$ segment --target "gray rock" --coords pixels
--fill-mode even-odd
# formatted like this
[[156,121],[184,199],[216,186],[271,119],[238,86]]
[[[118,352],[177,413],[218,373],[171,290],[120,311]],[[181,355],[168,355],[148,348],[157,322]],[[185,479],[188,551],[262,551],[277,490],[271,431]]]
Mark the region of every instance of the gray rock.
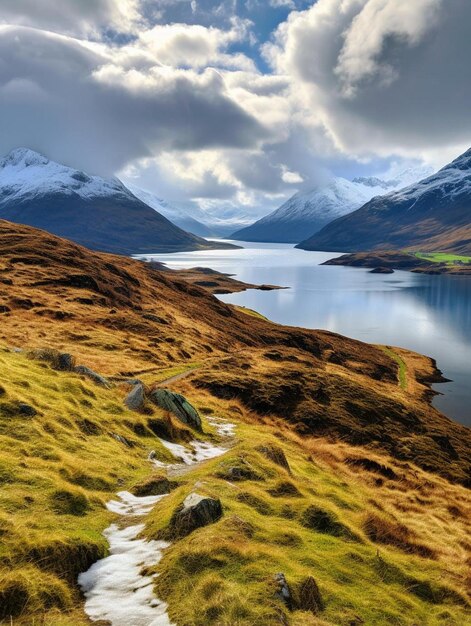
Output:
[[111,388],[111,384],[106,378],[95,372],[91,369],[83,365],[79,365],[74,368],[75,372],[89,379],[96,384],[103,387],[107,388]]
[[175,393],[167,389],[155,389],[150,395],[150,399],[159,407],[172,413],[183,423],[201,432],[202,432],[202,424],[200,416],[198,412],[181,394]]
[[145,402],[145,390],[143,384],[136,384],[130,393],[126,397],[124,401],[125,405],[130,409],[136,411],[144,408]]
[[275,586],[275,597],[279,600],[284,603],[286,607],[291,611],[293,607],[293,600],[290,588],[287,582],[285,575],[282,573],[278,573],[274,576]]
[[193,492],[186,498],[182,504],[174,513],[170,521],[169,528],[169,535],[173,538],[180,538],[188,535],[195,530],[199,528],[215,522],[220,519],[223,513],[220,500],[203,496]]

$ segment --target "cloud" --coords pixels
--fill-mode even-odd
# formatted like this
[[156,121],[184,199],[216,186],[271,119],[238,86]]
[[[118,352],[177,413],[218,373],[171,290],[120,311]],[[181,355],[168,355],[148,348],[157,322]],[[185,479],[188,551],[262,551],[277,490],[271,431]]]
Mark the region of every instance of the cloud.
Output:
[[139,9],[139,0],[13,0],[2,0],[0,12],[0,23],[16,25],[32,26],[71,35],[92,35],[97,36],[102,29],[113,29],[120,31],[133,29],[141,20]]
[[471,53],[469,26],[471,19],[471,3],[459,0],[321,0],[308,10],[292,13],[286,22],[279,27],[272,43],[265,46],[263,53],[279,74],[289,75],[293,98],[310,110],[313,117],[323,124],[337,147],[346,153],[358,156],[368,154],[390,154],[421,155],[434,148],[461,145],[471,140],[471,121],[468,104],[471,97],[471,83],[466,63]]
[[92,44],[67,37],[23,27],[0,27],[0,116],[2,127],[0,138],[0,153],[22,144],[44,151],[52,158],[99,173],[113,173],[135,159],[170,151],[201,150],[209,148],[253,148],[269,136],[265,126],[231,97],[220,74],[209,69],[201,71],[163,66],[147,51],[130,46],[118,49],[102,44]]

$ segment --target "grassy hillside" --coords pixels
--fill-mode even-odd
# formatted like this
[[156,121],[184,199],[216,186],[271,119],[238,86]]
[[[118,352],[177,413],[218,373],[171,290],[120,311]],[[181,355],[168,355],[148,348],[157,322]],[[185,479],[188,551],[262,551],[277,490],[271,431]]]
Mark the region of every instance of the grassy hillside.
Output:
[[[153,474],[147,455],[154,449],[159,460],[172,462],[171,453],[160,445],[155,433],[182,443],[195,436],[155,406],[132,412],[125,407],[126,379],[139,377],[149,389],[163,381],[189,398],[203,415],[221,415],[237,425],[237,438],[228,454],[171,477],[179,485],[146,518],[145,537],[165,536],[167,522],[184,497],[195,489],[222,499],[223,518],[173,543],[158,566],[157,595],[169,603],[169,612],[177,626],[277,624],[360,625],[465,624],[469,607],[465,594],[471,547],[465,535],[469,509],[469,477],[471,436],[467,429],[451,422],[430,406],[429,381],[440,377],[430,359],[395,347],[372,346],[330,333],[282,327],[219,302],[208,291],[185,282],[177,273],[161,272],[134,260],[96,253],[30,228],[0,222],[0,535],[0,600],[1,624],[67,626],[88,624],[75,578],[108,551],[102,532],[115,518],[104,506],[118,490],[131,489]],[[56,360],[37,360],[42,349],[70,352],[78,362],[113,380],[109,389],[71,372],[57,370]],[[274,575],[283,572],[292,592],[291,610],[275,596]],[[317,612],[305,610],[309,576],[318,584]],[[266,448],[279,447],[288,459],[290,471],[268,459]],[[246,479],[234,481],[231,467],[243,467]],[[205,439],[212,436],[210,424],[204,419]]]
[[[170,615],[176,623],[188,626],[276,624],[285,623],[294,625],[387,624],[461,625],[468,622],[470,605],[466,593],[469,570],[468,522],[471,502],[468,491],[392,458],[322,439],[298,437],[282,424],[267,420],[262,427],[241,407],[227,404],[216,408],[231,420],[238,415],[237,443],[229,453],[179,478],[181,485],[149,515],[146,536],[154,538],[162,537],[174,508],[198,485],[198,492],[223,500],[224,518],[171,545],[158,569],[156,592],[170,604]],[[303,606],[302,586],[312,576],[319,587],[323,608],[313,611]],[[292,591],[294,605],[291,611],[274,597],[274,575],[282,571]],[[272,462],[260,450],[268,447],[284,450],[291,471]],[[239,481],[229,480],[231,467],[250,468],[252,476]]]

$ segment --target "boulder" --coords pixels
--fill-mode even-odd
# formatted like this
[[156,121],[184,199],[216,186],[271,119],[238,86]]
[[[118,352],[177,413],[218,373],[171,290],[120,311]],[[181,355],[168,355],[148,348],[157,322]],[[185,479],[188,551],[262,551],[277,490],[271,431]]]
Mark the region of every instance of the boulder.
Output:
[[95,372],[91,369],[83,365],[79,365],[74,368],[75,372],[89,379],[96,384],[103,387],[107,388],[111,388],[111,384],[106,378]]
[[143,409],[145,404],[145,389],[143,384],[140,383],[135,385],[131,392],[127,395],[124,401],[125,405],[130,409],[135,411]]
[[197,410],[188,402],[184,396],[166,389],[157,388],[150,395],[150,399],[158,406],[163,409],[168,411],[176,416],[183,423],[201,432],[202,432],[202,424],[200,416]]
[[293,606],[293,600],[290,588],[286,579],[285,575],[282,573],[278,573],[274,576],[275,588],[275,597],[282,602],[289,609],[287,610],[292,610]]
[[388,267],[380,266],[370,270],[370,273],[377,274],[390,274],[394,273],[394,270],[392,268]]
[[173,514],[168,528],[169,534],[172,538],[178,538],[185,537],[198,528],[211,524],[219,520],[223,514],[221,500],[203,496],[193,492],[184,501],[175,511]]

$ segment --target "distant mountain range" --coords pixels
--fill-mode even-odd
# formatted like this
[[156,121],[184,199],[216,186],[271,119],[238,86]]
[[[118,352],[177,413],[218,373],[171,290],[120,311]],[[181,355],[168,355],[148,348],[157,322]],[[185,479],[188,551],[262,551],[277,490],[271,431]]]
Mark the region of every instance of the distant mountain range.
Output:
[[126,182],[126,187],[138,198],[156,210],[182,229],[202,237],[222,237],[229,236],[236,229],[253,223],[253,218],[238,207],[230,207],[226,208],[218,207],[212,211],[200,209],[197,205],[187,209],[175,206],[153,193]]
[[384,194],[388,190],[397,188],[416,180],[431,171],[421,168],[407,170],[393,179],[384,180],[376,177],[365,177],[357,178],[351,181],[341,177],[333,178],[328,184],[309,191],[301,191],[294,195],[276,210],[253,224],[234,233],[230,238],[238,240],[268,242],[297,243],[306,238],[306,235],[315,233],[331,222],[359,208],[375,196]]
[[404,188],[379,197],[374,198],[356,211],[336,220],[298,245],[297,247],[309,250],[342,251],[356,252],[382,249],[386,250],[411,249],[429,251],[447,251],[464,255],[471,255],[471,149],[438,172]]
[[19,147],[0,160],[0,218],[36,227],[69,239],[93,249],[123,254],[163,252],[231,247],[226,244],[210,242],[183,230],[172,223],[168,219],[139,199],[116,178],[106,179],[83,172],[52,161],[35,151]]

